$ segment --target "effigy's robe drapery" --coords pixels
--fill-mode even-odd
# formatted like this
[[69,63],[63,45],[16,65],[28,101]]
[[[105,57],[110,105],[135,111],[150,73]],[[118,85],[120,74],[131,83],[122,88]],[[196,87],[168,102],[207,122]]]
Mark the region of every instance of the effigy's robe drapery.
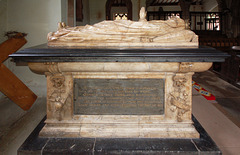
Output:
[[50,32],[48,35],[48,46],[83,46],[85,47],[110,46],[117,47],[115,46],[136,47],[198,47],[198,37],[195,33],[190,30],[186,29],[186,23],[181,18],[175,17],[165,21],[159,20],[147,21],[145,18],[144,10],[142,10],[142,14],[140,16],[140,20],[138,21],[123,20],[105,21],[91,25],[72,27],[68,27],[63,23],[59,23],[58,31],[54,32]]

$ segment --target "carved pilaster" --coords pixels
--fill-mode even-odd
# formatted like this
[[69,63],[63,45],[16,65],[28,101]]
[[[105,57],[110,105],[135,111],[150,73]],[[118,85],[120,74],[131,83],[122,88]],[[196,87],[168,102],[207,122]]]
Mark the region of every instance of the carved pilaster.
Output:
[[179,3],[180,1],[180,5],[182,12],[182,17],[184,20],[189,19],[190,15],[189,17],[190,12],[189,11],[191,3],[191,1],[189,0],[180,0]]
[[[171,111],[176,114],[176,118],[178,122],[182,122],[184,119],[183,120],[184,115],[188,112],[191,112],[191,96],[190,89],[192,89],[188,86],[189,78],[186,74],[177,74],[172,77],[173,82],[173,90],[169,95],[170,100],[169,101],[169,106]],[[187,115],[185,118],[190,119]]]
[[72,107],[73,107],[72,103],[73,99],[72,86],[72,79],[71,75],[55,74],[51,74],[47,76],[48,81],[47,82],[47,95],[48,93],[47,102],[47,118],[53,120],[59,120],[57,121],[72,119],[73,113]]

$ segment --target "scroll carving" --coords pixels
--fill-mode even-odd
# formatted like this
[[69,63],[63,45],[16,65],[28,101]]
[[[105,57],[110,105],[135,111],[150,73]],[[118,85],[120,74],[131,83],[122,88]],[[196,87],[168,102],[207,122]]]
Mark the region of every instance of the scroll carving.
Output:
[[177,120],[178,122],[182,122],[182,117],[186,112],[190,111],[190,107],[191,108],[188,104],[188,98],[189,98],[188,94],[186,90],[186,86],[187,78],[183,75],[177,75],[173,76],[173,86],[174,90],[171,94],[170,92],[170,110],[177,113]]
[[62,119],[67,119],[72,117],[71,111],[72,99],[72,94],[67,91],[65,83],[66,83],[65,77],[62,75],[55,75],[51,77],[50,80],[52,84],[52,90],[48,98],[49,103],[48,105],[48,109],[51,113],[52,111],[52,119],[56,119],[59,121],[64,120]]
[[58,65],[58,63],[54,62],[47,62],[43,64],[48,66],[47,67],[47,68],[49,72],[53,74],[60,73],[61,73],[61,71]]

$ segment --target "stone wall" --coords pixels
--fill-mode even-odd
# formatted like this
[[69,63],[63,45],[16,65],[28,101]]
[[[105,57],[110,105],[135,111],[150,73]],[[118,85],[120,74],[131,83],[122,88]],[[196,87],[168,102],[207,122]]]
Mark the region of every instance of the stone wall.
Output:
[[[96,23],[100,22],[104,20],[106,20],[106,12],[105,8],[107,0],[100,0],[102,1],[96,0],[87,0],[89,1],[83,0],[83,22],[77,22],[77,25],[84,25],[88,24],[92,25]],[[138,14],[140,10],[141,7],[145,7],[145,0],[132,0],[132,4],[133,20],[136,21],[139,19],[139,15]]]
[[[47,33],[51,31],[55,31],[57,28],[57,22],[66,19],[66,15],[62,15],[61,9],[64,10],[61,1],[57,0],[30,0],[0,0],[0,42],[4,42],[7,38],[3,36],[5,32],[10,31],[16,31],[23,32],[28,34],[26,38],[29,42],[22,48],[25,48],[45,43],[47,42]],[[46,96],[46,79],[44,75],[38,75],[33,73],[29,70],[28,66],[17,65],[10,61],[12,59],[10,58],[3,63],[11,70],[11,71],[33,91],[39,98]],[[27,113],[18,107],[12,102],[8,101],[5,96],[0,91],[0,113],[1,113],[0,126],[1,132],[6,128],[8,128],[22,118]],[[35,115],[37,115],[38,112],[44,115],[47,112],[38,106],[45,107],[43,103],[35,103],[32,108],[37,111]],[[39,116],[34,116],[34,121],[41,121],[36,118]]]
[[7,0],[0,0],[0,43],[4,41],[5,37],[4,39],[4,34],[7,28]]

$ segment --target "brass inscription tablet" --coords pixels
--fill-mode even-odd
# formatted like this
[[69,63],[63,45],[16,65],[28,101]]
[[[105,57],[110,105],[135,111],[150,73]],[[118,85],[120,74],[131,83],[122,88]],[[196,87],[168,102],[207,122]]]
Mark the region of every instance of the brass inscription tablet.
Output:
[[83,114],[84,115],[162,115],[164,112],[164,79],[74,79],[74,114],[79,115]]

